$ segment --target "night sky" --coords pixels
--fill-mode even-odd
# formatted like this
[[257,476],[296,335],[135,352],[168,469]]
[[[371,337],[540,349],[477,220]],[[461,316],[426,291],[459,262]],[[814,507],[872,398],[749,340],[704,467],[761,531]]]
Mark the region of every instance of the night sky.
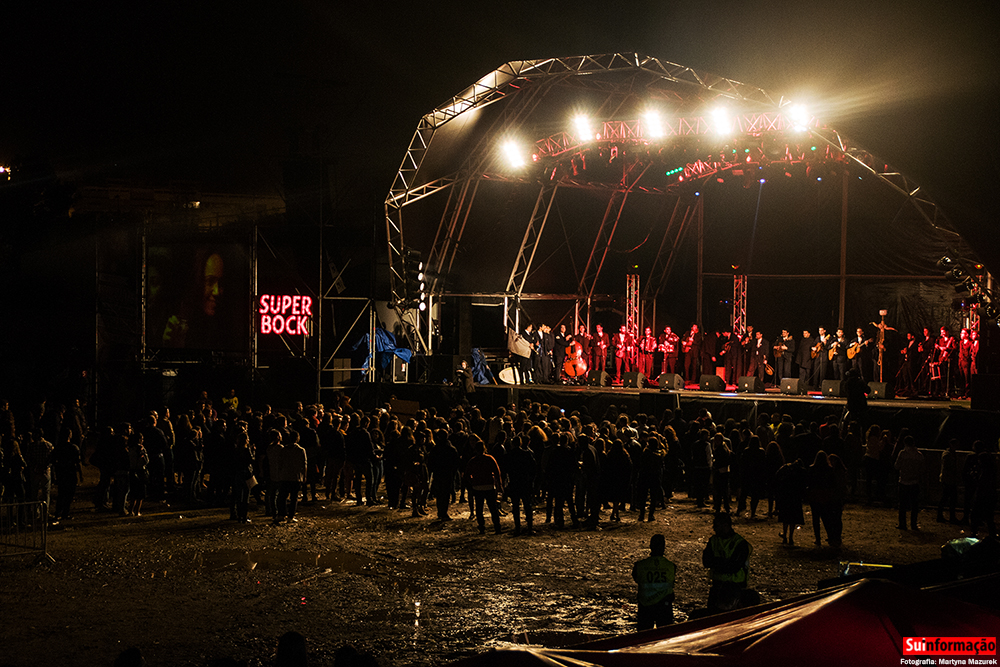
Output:
[[276,3],[67,3],[58,9],[5,9],[0,118],[0,163],[42,162],[68,182],[94,182],[109,176],[153,183],[197,182],[206,190],[245,192],[281,190],[283,160],[292,153],[323,156],[334,164],[341,207],[375,211],[387,191],[419,117],[482,75],[513,59],[634,51],[755,85],[776,94],[808,102],[820,118],[921,183],[997,273],[1000,251],[992,236],[1000,211],[994,192],[997,180],[1000,11],[987,2],[914,3],[854,2],[747,2],[539,3],[351,3],[290,0]]

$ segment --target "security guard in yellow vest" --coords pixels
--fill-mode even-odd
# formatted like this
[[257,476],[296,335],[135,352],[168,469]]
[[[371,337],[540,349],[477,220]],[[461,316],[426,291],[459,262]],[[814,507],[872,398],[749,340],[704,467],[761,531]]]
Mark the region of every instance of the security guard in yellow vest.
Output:
[[651,536],[650,545],[651,556],[635,563],[632,572],[633,580],[638,584],[638,631],[668,625],[673,623],[673,608],[676,565],[665,557],[665,538],[661,533]]
[[727,611],[739,607],[742,591],[747,588],[749,569],[749,560],[752,550],[751,545],[742,537],[733,531],[731,515],[724,513],[716,513],[713,522],[714,535],[710,538],[703,553],[703,565],[711,570],[712,587],[709,594],[708,607],[711,612]]

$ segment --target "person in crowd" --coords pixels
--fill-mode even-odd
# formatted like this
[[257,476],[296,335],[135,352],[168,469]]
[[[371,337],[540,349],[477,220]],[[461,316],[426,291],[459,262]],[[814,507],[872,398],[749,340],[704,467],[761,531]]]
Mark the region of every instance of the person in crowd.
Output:
[[798,525],[804,525],[804,516],[802,508],[802,504],[806,486],[806,471],[801,459],[797,459],[780,467],[775,476],[774,483],[775,504],[779,521],[783,524],[780,536],[783,543],[789,546],[795,546],[795,531]]
[[661,534],[654,534],[650,540],[650,556],[635,562],[632,571],[632,577],[637,585],[637,600],[638,604],[637,629],[641,631],[674,623],[673,604],[675,598],[674,589],[677,565],[665,557],[665,537]]
[[53,452],[53,466],[57,488],[57,500],[53,520],[69,519],[72,503],[75,496],[78,481],[83,482],[83,474],[80,449],[76,443],[71,430],[64,427],[58,442]]
[[744,538],[734,531],[730,514],[720,512],[714,515],[713,524],[714,533],[708,541],[702,555],[703,566],[710,569],[711,588],[709,592],[708,609],[715,611],[721,611],[725,609],[724,601],[731,599],[734,595],[738,597],[748,586],[752,547]]
[[946,506],[950,512],[947,521],[954,523],[958,522],[956,511],[958,491],[958,487],[961,477],[958,462],[958,440],[953,438],[948,441],[946,449],[941,456],[939,479],[942,489],[937,511],[937,522],[942,523],[946,521],[944,513]]
[[474,499],[476,517],[480,535],[485,535],[484,503],[489,507],[495,534],[502,533],[499,510],[498,497],[503,495],[502,477],[496,459],[486,453],[486,446],[478,436],[471,436],[469,445],[473,455],[468,462],[465,469],[465,474]]
[[284,522],[295,523],[299,521],[295,516],[300,492],[308,473],[308,461],[305,449],[298,444],[299,434],[293,430],[288,430],[282,435],[280,448],[274,448],[274,457],[270,447],[268,453],[271,463],[271,476],[277,483],[276,513],[273,522],[275,526]]
[[[506,469],[507,485],[506,490],[510,501],[514,524],[513,536],[522,535],[521,522],[521,512],[523,508],[525,529],[523,535],[534,535],[533,524],[533,503],[536,491],[536,482],[538,466],[536,457],[530,446],[530,436],[520,435],[517,439],[517,446],[512,448],[507,454],[507,462]],[[539,428],[536,435],[543,443],[547,437]]]
[[128,439],[127,451],[128,459],[128,514],[137,517],[141,516],[142,503],[146,497],[149,474],[148,468],[149,458],[143,443],[144,438],[141,432],[133,432]]
[[909,527],[914,530],[918,530],[919,499],[919,489],[922,478],[924,466],[924,456],[916,447],[915,439],[908,435],[903,442],[904,447],[895,460],[895,467],[899,474],[898,491],[899,499],[898,523],[897,528],[903,530],[907,529],[906,519],[908,514],[910,521]]

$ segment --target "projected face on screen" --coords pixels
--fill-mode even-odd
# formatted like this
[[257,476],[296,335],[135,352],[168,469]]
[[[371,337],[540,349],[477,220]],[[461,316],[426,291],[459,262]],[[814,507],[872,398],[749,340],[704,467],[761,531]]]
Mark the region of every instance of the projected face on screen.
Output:
[[213,253],[206,260],[203,275],[204,279],[202,305],[203,314],[213,318],[216,314],[219,300],[223,293],[223,282],[224,262],[222,256],[217,253]]

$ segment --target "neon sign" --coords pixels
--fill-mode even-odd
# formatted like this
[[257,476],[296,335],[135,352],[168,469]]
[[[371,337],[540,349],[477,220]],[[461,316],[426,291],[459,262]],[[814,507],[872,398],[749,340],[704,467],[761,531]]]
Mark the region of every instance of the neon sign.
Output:
[[309,335],[309,326],[312,315],[311,311],[312,297],[300,295],[261,295],[259,302],[260,325],[259,330],[261,334],[272,334]]

